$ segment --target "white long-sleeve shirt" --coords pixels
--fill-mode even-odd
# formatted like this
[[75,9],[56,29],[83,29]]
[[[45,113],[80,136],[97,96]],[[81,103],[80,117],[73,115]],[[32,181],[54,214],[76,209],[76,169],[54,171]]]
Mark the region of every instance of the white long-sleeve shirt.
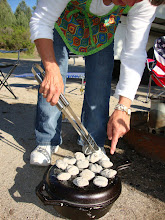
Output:
[[[116,88],[115,95],[116,97],[123,96],[133,100],[137,90],[144,70],[146,59],[146,46],[148,39],[150,28],[153,21],[155,17],[155,13],[156,7],[150,4],[149,0],[143,0],[132,7],[128,13],[127,17],[126,34],[124,41],[123,48],[121,55],[121,68],[119,81]],[[33,41],[37,39],[44,38],[53,40],[53,31],[54,25],[66,7],[70,0],[39,0],[37,7],[30,21],[31,39]],[[107,14],[113,7],[114,5],[113,3],[108,6],[104,5],[103,0],[92,0],[90,7],[90,11],[94,14],[100,16]]]

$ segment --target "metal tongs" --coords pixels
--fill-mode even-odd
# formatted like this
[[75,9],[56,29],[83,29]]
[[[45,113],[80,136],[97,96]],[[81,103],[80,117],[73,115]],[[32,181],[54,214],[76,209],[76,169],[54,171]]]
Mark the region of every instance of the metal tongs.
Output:
[[[68,101],[63,94],[60,94],[59,99],[56,105],[58,109],[62,112],[72,125],[79,135],[84,142],[83,151],[84,153],[88,155],[89,154],[92,152],[100,151],[100,149],[92,137],[88,132],[74,112],[70,106],[70,105]],[[33,74],[34,74],[35,79],[37,80],[39,84],[41,84],[45,75],[45,73],[41,66],[38,64],[34,64],[31,69]],[[34,68],[36,68],[40,71],[41,75],[37,73],[36,72]]]

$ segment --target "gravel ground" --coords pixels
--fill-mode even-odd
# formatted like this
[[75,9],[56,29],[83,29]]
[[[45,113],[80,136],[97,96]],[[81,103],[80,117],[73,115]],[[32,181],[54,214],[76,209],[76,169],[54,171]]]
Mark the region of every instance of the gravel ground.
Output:
[[[26,219],[35,220],[60,220],[65,219],[57,213],[52,206],[44,206],[35,193],[35,188],[41,181],[47,168],[30,166],[29,161],[30,152],[34,149],[35,145],[34,124],[35,114],[37,99],[37,82],[32,78],[20,78],[13,75],[8,81],[12,88],[18,99],[13,99],[12,95],[4,88],[0,92],[0,145],[1,149],[0,154],[0,167],[1,183],[0,192],[1,196],[0,201],[0,219],[15,220],[22,220]],[[165,164],[140,155],[123,140],[125,139],[120,139],[114,156],[110,156],[109,151],[110,142],[107,140],[105,147],[108,155],[116,166],[124,163],[128,161],[132,162],[132,166],[128,169],[119,172],[122,182],[122,190],[121,194],[110,210],[101,220],[136,220],[165,220]],[[63,136],[63,143],[56,155],[52,156],[52,164],[54,164],[55,160],[65,155],[72,155],[81,148],[77,145],[77,135],[75,131],[69,123],[63,122],[62,126]],[[68,79],[66,86],[66,96],[70,103],[76,114],[80,117],[83,97],[80,91],[82,81],[74,79]],[[146,86],[141,85],[132,106],[132,111],[147,111],[150,107],[150,103],[144,103],[147,89]],[[31,72],[32,63],[40,61],[32,61],[21,61],[21,65],[14,72],[16,75]],[[78,72],[84,71],[84,66],[82,62],[77,61],[75,66],[70,59],[70,72],[75,70]],[[117,100],[111,97],[110,108],[111,113],[117,101]],[[113,93],[117,82],[112,82],[112,93]]]

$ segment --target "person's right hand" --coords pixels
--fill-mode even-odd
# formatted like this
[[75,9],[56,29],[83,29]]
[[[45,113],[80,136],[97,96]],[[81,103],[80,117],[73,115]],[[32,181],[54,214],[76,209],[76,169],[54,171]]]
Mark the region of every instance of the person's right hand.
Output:
[[61,75],[60,70],[57,64],[56,63],[52,63],[49,67],[45,68],[45,76],[43,81],[40,86],[39,92],[44,95],[42,96],[47,99],[45,100],[50,103],[53,106],[57,104],[60,94],[64,92],[64,87],[63,80]]

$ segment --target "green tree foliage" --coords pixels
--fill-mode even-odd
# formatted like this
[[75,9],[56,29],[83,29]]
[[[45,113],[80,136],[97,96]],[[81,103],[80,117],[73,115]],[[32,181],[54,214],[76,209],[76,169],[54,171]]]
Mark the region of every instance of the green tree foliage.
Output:
[[13,26],[11,25],[15,24],[16,20],[14,15],[9,4],[8,4],[7,0],[0,0],[0,27],[5,26]]
[[36,8],[36,6],[34,6],[32,7],[33,11],[34,12]]
[[21,12],[17,15],[16,19],[16,23],[18,26],[22,26],[26,28],[30,27],[29,26],[29,22],[27,17],[26,17],[24,12],[23,11],[19,11]]
[[[34,7],[32,7],[33,11],[34,12],[36,8],[36,6],[32,6]],[[36,5],[38,4],[38,0],[36,1]]]
[[20,27],[22,26],[16,27],[16,26],[12,28],[8,27],[4,28],[0,28],[0,48],[3,48],[9,50],[15,50],[23,48],[27,48],[28,49],[28,53],[32,53],[34,50],[34,44],[31,43],[30,38],[30,33],[29,29],[24,28],[26,27]]
[[32,11],[31,11],[30,7],[28,7],[26,12],[26,16],[27,16],[29,23],[30,21],[30,19],[32,15]]
[[23,48],[27,48],[28,49],[28,53],[33,53],[35,45],[31,43],[30,38],[30,34],[29,23],[32,13],[30,7],[27,6],[24,0],[20,2],[16,9],[15,14],[13,14],[13,13],[7,1],[8,0],[0,0],[0,8],[2,9],[0,15],[0,49],[15,50]]
[[18,5],[15,12],[16,21],[17,25],[22,25],[20,26],[28,27],[32,13],[30,7],[27,6],[24,0],[22,0]]

